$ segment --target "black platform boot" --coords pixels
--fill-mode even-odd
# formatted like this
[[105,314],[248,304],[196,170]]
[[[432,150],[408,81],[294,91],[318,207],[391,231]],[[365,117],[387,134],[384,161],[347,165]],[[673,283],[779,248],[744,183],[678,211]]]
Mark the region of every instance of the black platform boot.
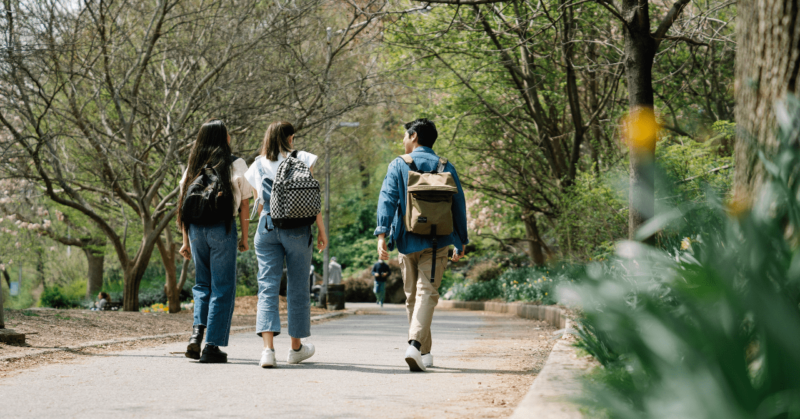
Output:
[[210,345],[207,344],[203,350],[202,355],[199,361],[201,363],[227,363],[227,354],[221,351],[218,346]]
[[204,334],[205,326],[201,325],[193,326],[193,333],[189,341],[185,355],[187,358],[196,359],[200,359],[201,355],[201,345],[203,340]]

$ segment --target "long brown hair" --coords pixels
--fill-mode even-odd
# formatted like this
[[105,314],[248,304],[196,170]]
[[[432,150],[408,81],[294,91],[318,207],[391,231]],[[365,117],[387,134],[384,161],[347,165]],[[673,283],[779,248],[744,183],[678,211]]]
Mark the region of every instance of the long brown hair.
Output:
[[269,161],[277,161],[280,153],[292,151],[289,142],[289,137],[295,134],[295,130],[291,123],[284,121],[279,121],[271,124],[267,129],[261,150],[261,155],[264,155]]
[[232,152],[228,140],[228,131],[222,120],[212,119],[203,124],[200,128],[197,139],[194,143],[189,156],[186,177],[182,186],[178,204],[177,224],[182,227],[181,221],[182,217],[181,211],[186,192],[190,184],[201,174],[201,170],[208,165],[216,170],[222,182],[222,192],[233,200],[231,180],[231,158]]

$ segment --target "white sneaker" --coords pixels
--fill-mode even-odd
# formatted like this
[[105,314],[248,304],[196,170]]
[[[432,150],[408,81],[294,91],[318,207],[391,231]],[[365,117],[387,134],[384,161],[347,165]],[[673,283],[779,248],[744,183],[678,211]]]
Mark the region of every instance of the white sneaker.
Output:
[[262,353],[261,358],[259,365],[263,368],[267,368],[276,367],[276,360],[275,353],[274,349],[265,348]]
[[433,367],[433,355],[430,353],[426,354],[421,356],[421,357],[423,365],[427,368]]
[[315,354],[315,348],[313,344],[307,343],[303,343],[300,349],[300,351],[296,351],[290,348],[287,359],[287,363],[292,364],[297,364],[311,357]]
[[409,366],[410,370],[416,372],[422,372],[426,371],[426,366],[424,365],[420,351],[413,346],[414,345],[410,345],[406,351],[405,356],[405,360]]

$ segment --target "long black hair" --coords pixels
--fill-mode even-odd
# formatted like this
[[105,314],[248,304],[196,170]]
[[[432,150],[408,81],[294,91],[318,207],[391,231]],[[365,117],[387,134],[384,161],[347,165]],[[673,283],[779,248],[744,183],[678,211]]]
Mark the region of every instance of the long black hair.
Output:
[[194,143],[189,156],[186,177],[182,186],[178,204],[179,208],[177,219],[178,226],[182,227],[181,221],[182,217],[181,210],[186,192],[190,184],[200,175],[203,168],[209,166],[215,169],[221,179],[223,194],[231,198],[233,207],[233,197],[231,181],[232,152],[228,140],[228,131],[222,120],[212,119],[203,124],[200,128],[197,139]]

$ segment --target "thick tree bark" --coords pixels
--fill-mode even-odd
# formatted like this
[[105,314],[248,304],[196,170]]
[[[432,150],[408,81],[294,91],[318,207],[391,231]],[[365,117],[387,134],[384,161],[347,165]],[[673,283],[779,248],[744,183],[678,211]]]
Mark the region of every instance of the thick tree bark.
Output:
[[165,228],[166,237],[165,241],[160,238],[157,241],[158,249],[165,269],[166,275],[165,292],[167,296],[168,302],[169,313],[177,313],[181,311],[180,302],[180,293],[177,284],[177,272],[175,264],[175,257],[176,253],[171,238],[171,233]]
[[102,289],[103,283],[104,261],[105,255],[103,252],[99,252],[88,245],[87,247],[81,247],[86,256],[88,264],[87,286],[86,293],[86,298],[91,299]]
[[2,291],[2,287],[0,284],[0,329],[4,329],[5,328],[4,319],[4,294]]
[[525,217],[524,221],[529,245],[529,255],[537,266],[543,266],[545,263],[545,251],[536,221],[534,213],[530,211]]
[[735,167],[734,198],[748,207],[766,177],[756,151],[761,148],[768,154],[776,149],[774,104],[788,94],[799,95],[798,76],[800,72],[800,7],[796,1],[772,0],[743,0],[738,2],[737,26],[736,79],[735,77],[737,137],[735,148]]
[[189,268],[190,264],[191,261],[188,259],[184,259],[183,261],[181,273],[178,285],[177,287],[179,292],[182,290],[185,284],[188,277]]
[[123,280],[124,284],[123,307],[123,311],[139,311],[139,290],[141,281],[156,245],[155,241],[147,241],[148,232],[146,232],[139,250],[135,258],[129,263],[123,267]]
[[[632,112],[638,109],[652,109],[654,105],[654,96],[652,82],[652,67],[657,47],[657,43],[650,33],[649,7],[642,7],[639,0],[624,0],[622,4],[621,14],[628,21],[623,25],[625,54],[624,61],[630,108]],[[655,143],[652,148],[647,147],[640,150],[631,150],[630,157],[629,225],[629,234],[632,239],[638,227],[654,215],[654,161]]]

